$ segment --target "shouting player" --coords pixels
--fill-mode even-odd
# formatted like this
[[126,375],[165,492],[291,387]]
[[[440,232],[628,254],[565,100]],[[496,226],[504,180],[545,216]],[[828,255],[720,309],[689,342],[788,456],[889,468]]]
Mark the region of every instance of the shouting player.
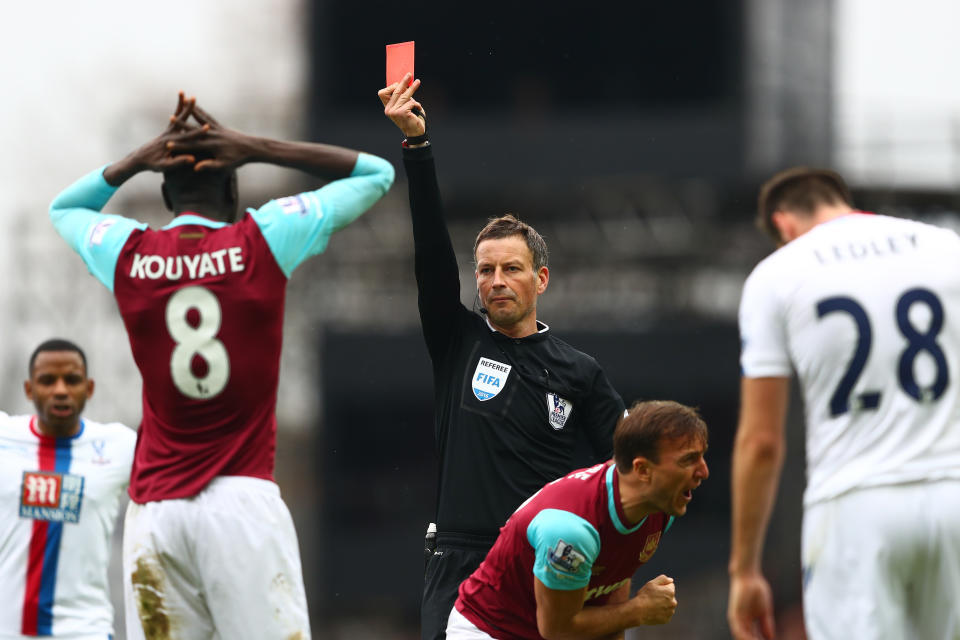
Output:
[[671,619],[677,604],[673,579],[662,575],[648,582],[630,599],[631,575],[654,554],[662,537],[677,517],[685,514],[693,492],[710,475],[704,457],[707,447],[707,426],[694,410],[674,402],[654,401],[635,404],[616,428],[613,439],[614,461],[576,471],[543,487],[508,519],[495,545],[477,570],[460,587],[458,600],[449,615],[448,640],[623,638],[624,629],[642,625],[664,624]]
[[86,356],[78,346],[68,340],[54,339],[41,343],[31,355],[24,390],[37,409],[34,415],[10,416],[0,411],[0,624],[0,638],[18,640],[37,636],[105,640],[113,637],[113,613],[107,581],[111,537],[116,521],[121,496],[128,483],[136,436],[134,431],[118,423],[100,424],[80,416],[94,389],[94,380],[88,376]]
[[758,220],[780,247],[756,267],[744,286],[739,318],[742,343],[741,413],[733,457],[733,528],[728,619],[736,640],[774,636],[773,603],[770,587],[761,571],[762,548],[784,457],[784,427],[791,373],[795,370],[803,393],[806,415],[807,468],[802,543],[805,622],[810,638],[904,639],[958,640],[960,633],[960,401],[956,382],[960,369],[960,239],[954,232],[913,221],[854,211],[847,186],[839,175],[829,170],[794,168],[775,175],[760,190]]
[[[93,275],[115,295],[143,381],[143,415],[130,486],[131,503],[125,524],[124,563],[127,585],[128,638],[165,637],[167,632],[183,639],[218,637],[256,640],[309,638],[309,625],[298,547],[292,521],[273,480],[276,423],[275,409],[286,282],[299,264],[324,250],[331,235],[366,211],[387,191],[393,180],[392,165],[377,157],[334,146],[259,138],[223,127],[200,107],[182,96],[168,130],[121,160],[88,174],[62,192],[51,205],[50,216],[57,230],[82,257]],[[275,200],[237,216],[237,167],[256,162],[283,166],[333,181],[317,190]],[[126,217],[99,213],[120,185],[141,171],[163,172],[162,200],[176,217],[159,231]]]

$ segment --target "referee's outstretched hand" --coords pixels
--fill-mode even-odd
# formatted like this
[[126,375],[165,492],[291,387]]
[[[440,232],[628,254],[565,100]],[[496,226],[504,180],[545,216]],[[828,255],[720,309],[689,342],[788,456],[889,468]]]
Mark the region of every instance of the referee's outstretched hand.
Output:
[[384,113],[403,133],[407,138],[423,135],[426,130],[426,118],[425,111],[422,106],[413,96],[421,84],[419,78],[410,82],[411,74],[407,73],[400,82],[392,84],[380,90],[378,95],[384,106]]

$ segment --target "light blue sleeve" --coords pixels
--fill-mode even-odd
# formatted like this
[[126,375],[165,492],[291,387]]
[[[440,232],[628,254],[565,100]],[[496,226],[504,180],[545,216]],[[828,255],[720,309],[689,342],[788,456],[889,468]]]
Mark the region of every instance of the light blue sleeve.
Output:
[[332,234],[351,223],[368,209],[388,191],[394,179],[394,168],[389,162],[376,156],[360,153],[353,171],[349,177],[334,181],[317,190],[268,202],[258,209],[249,211],[261,230],[276,260],[287,277],[305,260],[324,251]]
[[590,523],[581,517],[566,511],[555,509],[545,509],[536,515],[527,527],[527,539],[534,549],[535,557],[534,574],[547,588],[559,590],[574,590],[585,587],[589,584],[592,567],[600,551],[600,540],[598,532]]
[[99,213],[117,189],[103,179],[104,167],[96,170],[81,178],[61,192],[50,205],[49,214],[55,228],[73,250],[79,254],[91,274],[113,292],[115,269],[120,252],[133,230],[145,229],[148,225],[121,216]]

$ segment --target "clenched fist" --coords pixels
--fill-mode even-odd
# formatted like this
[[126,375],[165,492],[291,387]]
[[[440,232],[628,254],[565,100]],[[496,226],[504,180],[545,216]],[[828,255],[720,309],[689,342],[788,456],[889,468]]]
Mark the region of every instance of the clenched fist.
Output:
[[668,576],[660,575],[647,583],[639,590],[633,599],[638,609],[638,623],[644,625],[653,625],[666,624],[673,617],[677,604],[674,580]]

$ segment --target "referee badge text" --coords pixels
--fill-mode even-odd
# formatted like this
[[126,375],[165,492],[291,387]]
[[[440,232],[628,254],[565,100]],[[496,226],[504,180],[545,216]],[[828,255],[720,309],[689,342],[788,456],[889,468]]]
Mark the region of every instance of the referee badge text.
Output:
[[472,378],[472,389],[478,400],[484,401],[494,398],[503,388],[512,366],[489,359],[481,357]]
[[548,392],[546,395],[548,414],[548,419],[550,424],[554,430],[561,430],[565,425],[572,411],[573,406],[571,402],[562,398],[557,393]]

